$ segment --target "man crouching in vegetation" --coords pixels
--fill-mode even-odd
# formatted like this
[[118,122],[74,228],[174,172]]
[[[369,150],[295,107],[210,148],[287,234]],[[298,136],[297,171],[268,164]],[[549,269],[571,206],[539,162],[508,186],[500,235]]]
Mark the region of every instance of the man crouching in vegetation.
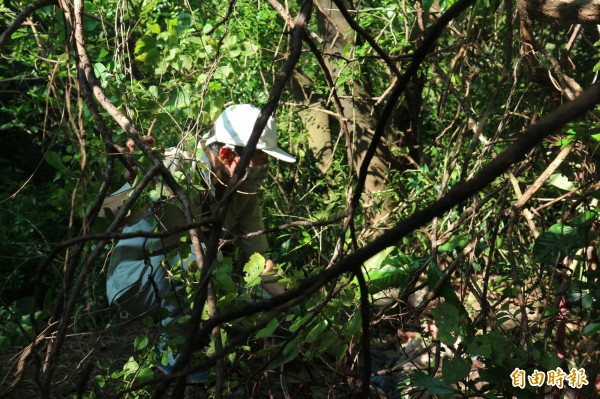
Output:
[[[137,237],[119,240],[112,250],[107,277],[107,295],[110,304],[116,304],[134,316],[147,315],[160,318],[163,326],[169,325],[176,316],[190,312],[185,297],[185,287],[167,278],[171,271],[168,265],[181,265],[185,270],[195,259],[193,249],[188,257],[176,250],[180,244],[180,236],[166,239]],[[210,132],[201,143],[200,159],[194,161],[206,164],[204,179],[207,183],[205,189],[192,198],[194,217],[209,213],[212,205],[223,196],[229,179],[238,163],[242,152],[249,139],[260,110],[248,104],[237,104],[229,107],[221,113]],[[285,162],[295,162],[295,158],[278,147],[275,120],[270,118],[259,140],[246,173],[232,198],[224,223],[225,229],[236,235],[241,236],[264,229],[261,209],[257,195],[258,188],[267,176],[269,155]],[[182,212],[173,205],[146,210],[133,222],[123,228],[123,233],[144,232],[153,232],[185,225]],[[239,239],[236,244],[248,258],[255,253],[263,254],[267,251],[268,245],[265,235]],[[163,346],[159,343],[157,350],[159,361],[158,369],[166,373],[172,372],[176,357],[170,351],[163,355]],[[166,151],[165,164],[173,171],[181,167],[181,160],[186,158],[185,153],[174,148]],[[263,278],[263,287],[271,294],[276,295],[284,291],[282,287]],[[202,382],[206,375],[198,373],[188,376],[188,382]],[[274,266],[272,260],[266,260],[264,276],[271,274]],[[128,182],[116,194],[122,194],[132,188]]]

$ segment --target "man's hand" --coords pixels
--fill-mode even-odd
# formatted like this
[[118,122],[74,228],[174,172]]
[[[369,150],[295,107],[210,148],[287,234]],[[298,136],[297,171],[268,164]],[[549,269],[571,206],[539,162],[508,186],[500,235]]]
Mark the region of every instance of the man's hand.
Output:
[[265,267],[263,271],[260,276],[262,281],[263,286],[268,293],[274,296],[284,293],[285,289],[282,285],[277,282],[277,278],[274,271],[275,267],[275,263],[270,259],[268,259],[265,264]]

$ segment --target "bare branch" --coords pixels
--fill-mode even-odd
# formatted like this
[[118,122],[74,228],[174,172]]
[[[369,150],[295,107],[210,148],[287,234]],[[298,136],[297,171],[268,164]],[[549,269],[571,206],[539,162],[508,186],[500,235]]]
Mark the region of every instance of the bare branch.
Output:
[[11,24],[5,31],[0,34],[0,51],[4,46],[9,40],[14,32],[37,10],[46,6],[51,5],[56,5],[58,1],[54,0],[38,0],[38,1],[25,7],[23,11],[18,15]]

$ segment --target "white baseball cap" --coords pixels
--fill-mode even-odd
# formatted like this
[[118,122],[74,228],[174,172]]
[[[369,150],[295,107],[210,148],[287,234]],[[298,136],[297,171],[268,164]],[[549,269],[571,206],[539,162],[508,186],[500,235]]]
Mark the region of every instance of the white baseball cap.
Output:
[[[206,140],[205,144],[208,145],[215,143],[220,143],[228,145],[245,147],[251,135],[255,123],[260,113],[260,109],[248,104],[237,104],[228,107],[219,116],[214,125],[213,131],[204,136]],[[292,163],[296,161],[294,157],[281,149],[277,145],[277,136],[276,123],[274,119],[270,117],[258,141],[256,148],[282,161]]]

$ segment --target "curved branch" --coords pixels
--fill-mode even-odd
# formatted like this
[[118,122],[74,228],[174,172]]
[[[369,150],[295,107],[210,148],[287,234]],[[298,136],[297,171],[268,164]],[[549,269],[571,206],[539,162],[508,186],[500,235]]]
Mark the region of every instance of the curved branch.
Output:
[[25,21],[29,17],[37,10],[46,6],[51,5],[56,5],[58,1],[54,0],[38,0],[38,1],[25,7],[23,11],[18,15],[7,29],[0,34],[0,50],[8,42],[12,35]]

